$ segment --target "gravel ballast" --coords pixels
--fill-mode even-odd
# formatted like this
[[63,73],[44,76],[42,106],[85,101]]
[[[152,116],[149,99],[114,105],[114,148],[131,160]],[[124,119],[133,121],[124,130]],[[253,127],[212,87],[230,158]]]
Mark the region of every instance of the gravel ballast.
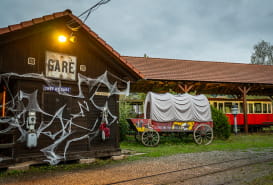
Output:
[[[115,164],[107,165],[93,169],[75,171],[71,172],[59,172],[55,174],[46,173],[36,177],[34,176],[20,177],[6,181],[3,178],[0,182],[1,184],[15,185],[21,184],[28,185],[55,185],[65,184],[71,185],[90,184],[109,184],[119,182],[121,182],[116,184],[195,184],[193,185],[200,184],[204,185],[209,184],[245,184],[259,177],[272,174],[273,170],[273,148],[260,151],[250,150],[229,152],[225,151],[217,151],[197,153],[180,154],[176,155],[156,158],[151,158],[135,161],[127,161]],[[213,165],[205,166],[208,164],[215,164]],[[143,178],[147,176],[151,177]]]

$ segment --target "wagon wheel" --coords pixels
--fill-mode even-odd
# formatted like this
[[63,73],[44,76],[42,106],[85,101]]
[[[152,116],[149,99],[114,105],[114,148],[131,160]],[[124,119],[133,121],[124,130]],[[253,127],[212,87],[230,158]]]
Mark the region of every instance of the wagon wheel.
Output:
[[136,142],[140,142],[141,140],[141,133],[137,132],[135,132],[134,137],[136,141]]
[[155,146],[159,143],[160,137],[158,132],[154,130],[147,130],[149,131],[144,131],[142,134],[141,141],[143,145],[147,146],[151,146],[151,147]]
[[205,124],[202,124],[198,125],[195,129],[193,133],[194,139],[197,145],[198,144],[202,144],[207,145],[211,143],[213,139],[213,130],[209,125]]

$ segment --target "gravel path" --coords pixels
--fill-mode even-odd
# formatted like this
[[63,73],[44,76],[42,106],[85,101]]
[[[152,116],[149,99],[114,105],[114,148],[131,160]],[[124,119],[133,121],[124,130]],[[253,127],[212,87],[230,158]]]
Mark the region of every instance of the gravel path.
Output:
[[[0,182],[1,183],[9,185],[16,185],[20,184],[25,185],[58,185],[62,184],[67,185],[108,184],[116,182],[120,182],[125,180],[139,178],[135,180],[116,184],[173,184],[177,185],[184,184],[200,184],[204,185],[209,184],[244,184],[258,177],[273,173],[273,148],[262,151],[256,151],[252,150],[231,152],[216,151],[210,152],[196,153],[182,154],[170,156],[130,162],[123,162],[121,163],[108,165],[94,169],[85,170],[81,170],[78,172],[65,172],[54,174],[47,174],[37,177],[20,178],[14,179],[8,182]],[[225,163],[220,162],[229,161],[235,159],[242,159]],[[207,166],[201,166],[213,163],[221,163]],[[259,163],[259,161],[262,161],[270,159],[270,161]],[[140,178],[145,176],[153,176],[148,178]],[[256,163],[250,166],[246,165],[250,163]],[[200,176],[197,178],[192,178],[195,176]],[[179,171],[182,169],[188,169],[186,170]],[[226,169],[230,169],[227,171],[223,171]],[[171,171],[173,173],[165,173]]]

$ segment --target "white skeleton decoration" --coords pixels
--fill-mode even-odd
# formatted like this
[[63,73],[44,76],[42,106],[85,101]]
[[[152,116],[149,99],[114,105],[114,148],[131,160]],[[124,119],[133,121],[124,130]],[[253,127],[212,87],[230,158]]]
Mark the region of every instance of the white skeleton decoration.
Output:
[[[28,148],[36,147],[39,143],[39,137],[43,135],[50,138],[53,142],[48,146],[41,149],[47,159],[45,161],[49,162],[52,166],[58,164],[61,160],[65,160],[67,151],[71,143],[85,139],[93,140],[101,131],[103,140],[107,139],[110,135],[109,127],[119,118],[111,113],[108,107],[108,100],[103,106],[99,106],[95,103],[94,98],[99,88],[103,86],[108,89],[108,97],[115,95],[129,95],[130,83],[121,79],[106,71],[104,74],[95,79],[90,78],[80,74],[78,74],[78,79],[77,83],[78,87],[78,95],[73,95],[67,92],[61,90],[61,81],[47,78],[42,74],[24,74],[22,75],[14,73],[10,73],[0,74],[0,82],[6,87],[7,93],[10,97],[9,101],[5,103],[6,110],[13,115],[0,118],[0,124],[3,123],[9,124],[7,128],[0,130],[0,134],[8,132],[13,129],[17,129],[20,133],[20,137],[16,140],[19,142],[27,142]],[[15,95],[11,93],[11,90],[9,86],[9,81],[11,77],[15,77],[21,79],[35,78],[43,81],[48,86],[57,87],[57,94],[64,96],[69,96],[77,99],[78,105],[80,112],[71,114],[68,119],[63,117],[63,113],[67,105],[65,104],[57,109],[54,114],[51,114],[42,109],[39,104],[37,99],[38,89],[35,90],[31,93],[27,93],[20,90]],[[102,113],[102,117],[98,117],[94,123],[88,123],[88,127],[84,127],[75,123],[75,119],[85,117],[85,113],[91,111],[90,104]],[[72,134],[76,132],[75,127],[87,131],[86,134],[79,137],[75,137],[69,138]],[[54,122],[58,122],[62,128],[53,133],[48,129]],[[36,115],[46,116],[51,120],[47,122],[42,120],[40,123],[36,123]],[[62,155],[56,154],[56,148],[61,144],[65,144],[65,145]],[[89,90],[88,97],[84,95],[82,88],[83,84],[88,86]],[[122,90],[118,90],[117,83],[119,82],[125,84],[126,89]],[[108,75],[117,80],[113,83],[110,83],[108,79]],[[88,102],[84,100],[88,98]],[[0,109],[3,109],[1,104]]]

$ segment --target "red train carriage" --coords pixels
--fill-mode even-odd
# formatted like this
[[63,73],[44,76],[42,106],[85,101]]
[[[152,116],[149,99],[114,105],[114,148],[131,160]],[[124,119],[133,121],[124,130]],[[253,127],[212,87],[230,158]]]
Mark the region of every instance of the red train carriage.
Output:
[[[250,99],[248,100],[247,101],[247,110],[248,126],[250,130],[255,131],[261,130],[263,128],[273,126],[272,102],[272,101],[268,99]],[[228,118],[229,123],[234,126],[234,117],[231,112],[231,109],[233,105],[237,105],[238,107],[239,114],[237,114],[237,121],[238,129],[243,129],[244,125],[243,103],[242,100],[233,99],[217,98],[209,98],[209,100],[210,104],[219,110],[221,110]]]
[[197,144],[204,144],[206,145],[211,143],[213,139],[213,129],[212,131],[213,124],[211,116],[211,112],[209,102],[205,96],[203,95],[194,96],[187,94],[172,95],[171,93],[159,94],[149,92],[146,97],[145,101],[144,110],[144,119],[138,118],[134,118],[128,119],[129,124],[136,132],[136,140],[140,140],[145,146],[155,146],[159,143],[160,137],[160,133],[173,132],[179,133],[184,132],[189,133],[193,133],[194,139]]

